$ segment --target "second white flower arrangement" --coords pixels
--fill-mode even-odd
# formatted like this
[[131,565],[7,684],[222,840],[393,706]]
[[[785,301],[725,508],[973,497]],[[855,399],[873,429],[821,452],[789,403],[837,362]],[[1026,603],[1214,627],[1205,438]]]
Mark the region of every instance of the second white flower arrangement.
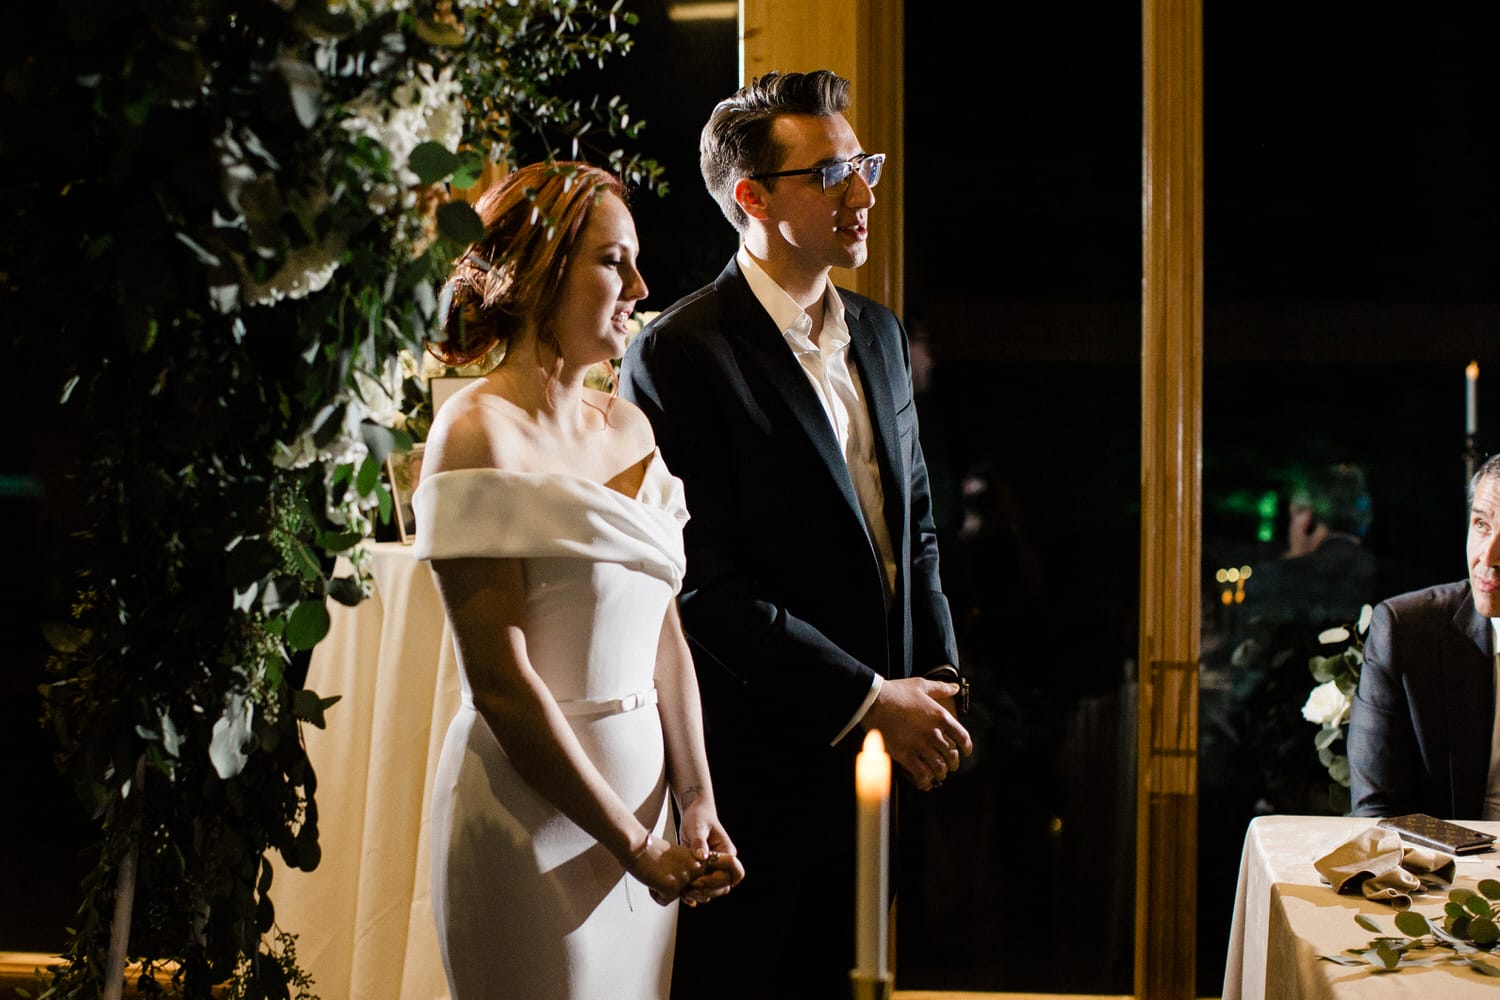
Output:
[[1344,644],[1344,648],[1329,655],[1312,657],[1308,664],[1314,679],[1320,683],[1312,690],[1302,709],[1304,719],[1319,726],[1314,742],[1320,760],[1334,782],[1346,788],[1351,784],[1347,752],[1341,752],[1339,743],[1347,750],[1349,715],[1363,663],[1363,645],[1372,615],[1372,607],[1364,605],[1354,626],[1336,626],[1319,634],[1318,641],[1325,646]]

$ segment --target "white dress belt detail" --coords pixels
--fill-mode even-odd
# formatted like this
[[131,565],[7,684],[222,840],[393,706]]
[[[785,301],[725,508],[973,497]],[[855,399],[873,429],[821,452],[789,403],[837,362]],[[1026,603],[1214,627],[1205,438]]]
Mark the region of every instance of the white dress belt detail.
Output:
[[569,716],[582,715],[598,715],[622,713],[657,704],[658,700],[658,691],[654,687],[643,691],[631,693],[618,698],[599,700],[576,699],[572,700],[559,700],[557,704],[564,714]]

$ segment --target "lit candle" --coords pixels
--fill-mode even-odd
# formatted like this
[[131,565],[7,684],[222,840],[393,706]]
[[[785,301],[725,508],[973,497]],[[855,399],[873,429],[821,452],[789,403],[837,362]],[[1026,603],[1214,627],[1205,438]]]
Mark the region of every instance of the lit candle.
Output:
[[889,807],[891,783],[891,761],[879,730],[870,730],[856,759],[856,791],[858,803],[856,913],[856,977],[863,979],[884,979],[888,973],[886,950],[888,913]]
[[1479,367],[1476,361],[1471,361],[1466,368],[1466,434],[1473,435],[1477,433],[1477,381],[1479,373]]

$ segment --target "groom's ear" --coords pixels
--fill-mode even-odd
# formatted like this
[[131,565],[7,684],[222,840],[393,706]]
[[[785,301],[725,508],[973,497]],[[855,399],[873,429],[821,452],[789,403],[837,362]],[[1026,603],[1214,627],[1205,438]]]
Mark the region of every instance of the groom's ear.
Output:
[[766,192],[761,183],[745,178],[740,178],[735,184],[733,190],[734,200],[749,217],[759,220],[765,220],[768,216],[768,209],[765,196]]

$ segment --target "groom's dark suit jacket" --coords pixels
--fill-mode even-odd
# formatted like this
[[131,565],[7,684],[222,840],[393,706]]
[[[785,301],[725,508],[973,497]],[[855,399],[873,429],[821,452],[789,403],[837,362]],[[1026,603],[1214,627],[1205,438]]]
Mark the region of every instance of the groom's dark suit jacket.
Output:
[[853,760],[864,734],[857,728],[835,747],[830,745],[870,691],[873,671],[894,680],[957,661],[953,627],[939,578],[936,537],[912,391],[907,335],[893,313],[867,298],[840,290],[851,336],[850,359],[861,379],[876,443],[887,525],[898,567],[894,598],[887,607],[882,571],[829,418],[787,342],[732,260],[714,283],[666,309],[633,341],[622,366],[622,393],[648,414],[669,469],[683,479],[690,518],[685,530],[688,567],[680,605],[702,691],[710,762],[719,812],[748,870],[745,880],[730,896],[681,915],[675,996],[797,995],[792,984],[803,983],[809,996],[846,996],[852,952],[855,822]]
[[1467,580],[1404,594],[1381,603],[1374,611],[1364,650],[1364,663],[1350,718],[1349,749],[1352,814],[1363,816],[1389,816],[1419,811],[1447,819],[1480,819],[1490,764],[1495,697],[1493,636],[1490,621],[1476,611]]

